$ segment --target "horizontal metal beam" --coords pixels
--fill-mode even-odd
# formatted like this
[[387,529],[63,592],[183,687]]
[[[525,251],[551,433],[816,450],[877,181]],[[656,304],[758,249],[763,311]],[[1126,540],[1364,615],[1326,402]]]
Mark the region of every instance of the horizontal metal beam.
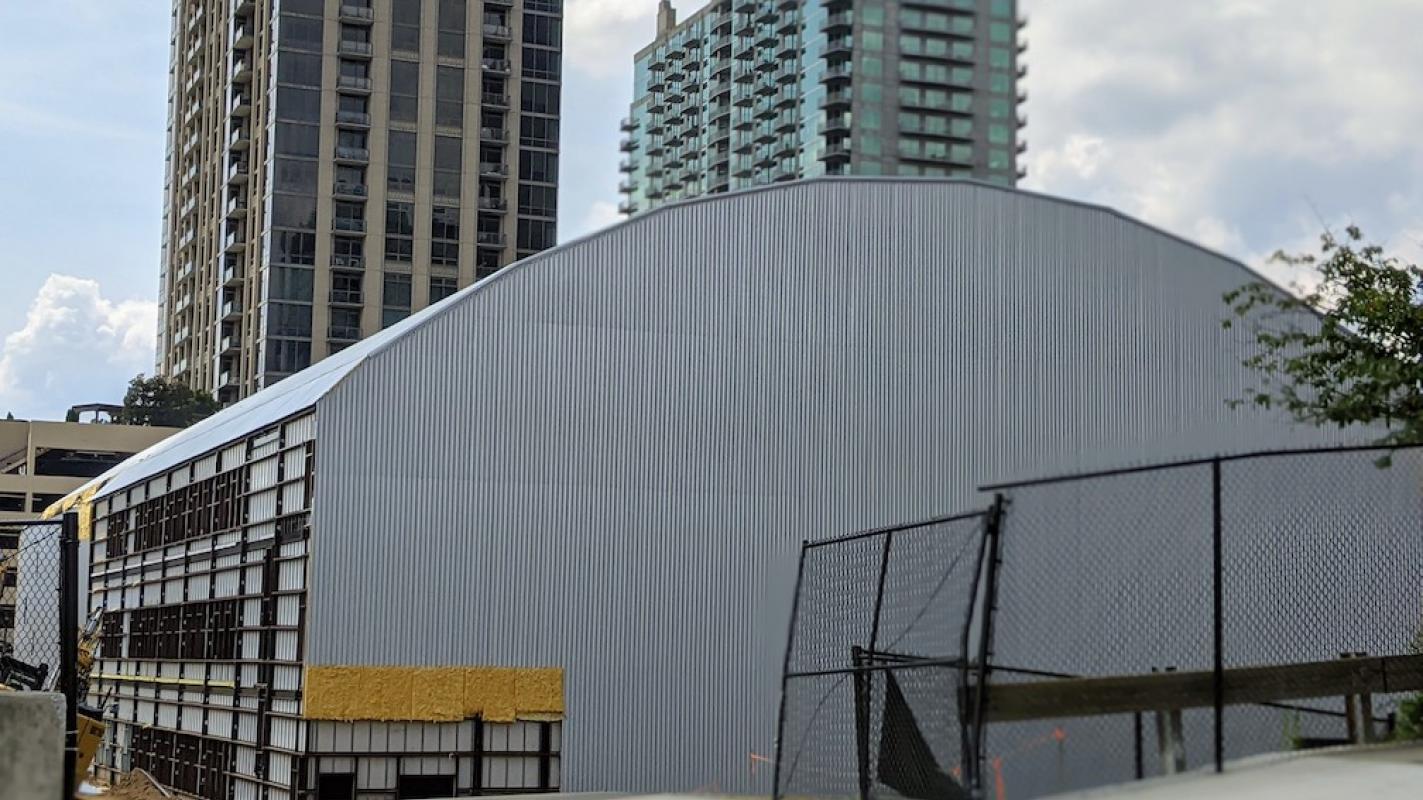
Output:
[[[1210,707],[1214,704],[1212,671],[1166,672],[1140,675],[1057,680],[1016,684],[992,684],[988,689],[984,715],[989,722],[1023,721],[1117,714],[1159,710]],[[1423,690],[1423,655],[1366,657],[1286,665],[1229,669],[1224,672],[1224,695],[1227,706],[1357,694],[1373,694]]]

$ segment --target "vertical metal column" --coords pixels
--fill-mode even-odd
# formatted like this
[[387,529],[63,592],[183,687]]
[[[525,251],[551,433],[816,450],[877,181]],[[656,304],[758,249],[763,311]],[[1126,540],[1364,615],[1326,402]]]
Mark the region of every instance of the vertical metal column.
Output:
[[958,717],[960,729],[961,762],[963,770],[964,785],[972,790],[979,785],[977,770],[978,763],[973,716],[974,696],[970,674],[972,629],[976,618],[980,587],[988,545],[990,512],[985,512],[980,529],[979,545],[968,598],[968,606],[960,636],[960,660],[958,706]]
[[808,541],[802,541],[794,587],[786,649],[783,660],[783,670],[777,722],[773,771],[773,800],[779,800],[782,796],[780,783],[784,744],[787,678],[793,645],[800,600],[806,552],[808,548]]
[[1212,461],[1213,535],[1213,648],[1214,750],[1215,769],[1218,774],[1223,771],[1224,759],[1224,675],[1223,652],[1223,538],[1222,515],[1222,461],[1218,457]]
[[60,589],[60,671],[59,675],[60,687],[65,699],[65,746],[63,762],[63,800],[74,798],[77,747],[78,657],[78,630],[79,626],[78,603],[78,548],[79,542],[78,515],[72,511],[63,514],[60,537],[61,560]]
[[878,579],[877,590],[872,619],[872,629],[867,651],[872,661],[876,652],[888,565],[894,532],[891,531],[885,534]]
[[974,700],[973,722],[974,728],[974,784],[969,788],[976,798],[982,795],[982,777],[984,773],[985,757],[984,733],[989,677],[991,670],[993,623],[997,604],[998,576],[1002,560],[1002,523],[1006,501],[1002,494],[997,494],[987,517],[987,546],[983,612],[977,663],[978,675]]

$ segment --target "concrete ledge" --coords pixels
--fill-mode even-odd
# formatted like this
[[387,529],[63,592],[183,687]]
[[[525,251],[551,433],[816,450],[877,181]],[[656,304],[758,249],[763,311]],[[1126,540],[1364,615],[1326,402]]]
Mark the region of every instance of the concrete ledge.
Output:
[[0,691],[0,785],[6,800],[56,800],[62,793],[64,703],[61,694],[52,693]]

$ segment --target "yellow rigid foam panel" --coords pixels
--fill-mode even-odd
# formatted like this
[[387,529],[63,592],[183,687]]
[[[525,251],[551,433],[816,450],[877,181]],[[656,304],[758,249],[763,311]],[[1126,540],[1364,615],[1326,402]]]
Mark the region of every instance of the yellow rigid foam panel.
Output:
[[41,513],[41,519],[54,519],[68,511],[77,509],[79,536],[85,542],[92,538],[93,520],[93,498],[103,486],[103,482],[98,481],[74,491],[51,504]]
[[511,722],[517,719],[559,719],[564,711],[562,668],[339,666],[307,666],[304,693],[306,718],[327,720],[424,721],[455,721],[477,716],[491,722]]

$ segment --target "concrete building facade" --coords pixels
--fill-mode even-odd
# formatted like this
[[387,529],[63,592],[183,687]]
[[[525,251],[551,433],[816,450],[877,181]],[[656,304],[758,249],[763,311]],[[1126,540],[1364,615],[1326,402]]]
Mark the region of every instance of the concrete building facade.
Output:
[[1103,209],[969,181],[818,179],[675,204],[521,262],[144,452],[93,483],[92,605],[106,610],[95,694],[115,696],[104,769],[143,766],[189,794],[219,783],[237,800],[324,796],[322,786],[356,799],[522,790],[766,790],[796,556],[800,541],[976,507],[976,486],[999,476],[1321,441],[1275,414],[1226,404],[1250,385],[1248,332],[1221,329],[1222,293],[1259,278],[1238,263]]
[[632,215],[678,199],[825,174],[971,177],[1010,186],[1022,175],[1017,158],[1025,148],[1018,131],[1027,123],[1018,108],[1026,99],[1017,84],[1026,73],[1016,0],[714,0],[679,24],[668,0],[661,0],[656,39],[636,54],[634,97],[630,115],[623,120],[622,212]]
[[232,403],[555,241],[561,62],[562,0],[181,0],[174,0],[172,19],[168,144],[158,352],[158,372]]
[[176,433],[172,428],[93,423],[0,420],[0,643],[11,643],[13,635],[19,562],[15,557],[24,523],[36,521],[49,506],[132,455]]

